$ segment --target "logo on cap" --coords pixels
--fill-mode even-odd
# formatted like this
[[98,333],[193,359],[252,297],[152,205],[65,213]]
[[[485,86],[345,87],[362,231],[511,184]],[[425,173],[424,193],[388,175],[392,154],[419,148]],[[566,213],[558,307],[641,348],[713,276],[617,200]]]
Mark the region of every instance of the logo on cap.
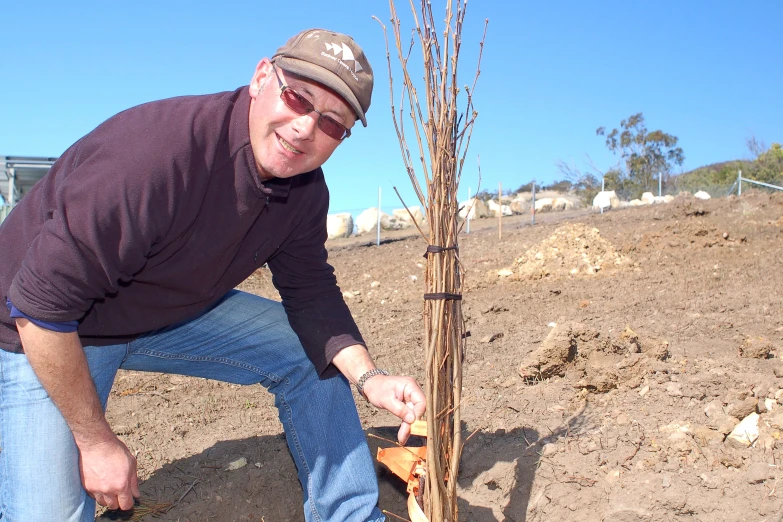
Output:
[[326,42],[325,45],[327,50],[332,52],[335,57],[342,52],[342,61],[354,61],[354,66],[353,71],[357,73],[363,70],[363,68],[359,62],[355,58],[350,48],[344,43],[330,43]]

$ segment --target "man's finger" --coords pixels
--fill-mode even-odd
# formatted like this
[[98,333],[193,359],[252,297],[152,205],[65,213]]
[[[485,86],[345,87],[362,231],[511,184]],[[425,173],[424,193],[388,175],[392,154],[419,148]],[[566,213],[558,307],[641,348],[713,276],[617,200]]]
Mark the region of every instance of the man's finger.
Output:
[[140,497],[140,493],[137,474],[135,470],[134,470],[131,481],[131,492],[133,497],[138,498]]
[[133,508],[134,504],[134,500],[133,496],[125,494],[118,495],[118,503],[119,509],[126,510]]
[[406,443],[410,435],[411,429],[410,424],[406,422],[402,422],[398,431],[398,440],[401,445]]

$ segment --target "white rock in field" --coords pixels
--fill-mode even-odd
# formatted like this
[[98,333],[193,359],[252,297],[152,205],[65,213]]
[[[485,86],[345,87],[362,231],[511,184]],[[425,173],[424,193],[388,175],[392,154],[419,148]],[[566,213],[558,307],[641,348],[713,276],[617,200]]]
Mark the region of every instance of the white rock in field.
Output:
[[508,205],[499,205],[495,200],[488,200],[487,205],[490,218],[491,217],[497,217],[499,212],[504,216],[509,216],[513,215],[512,208]]
[[[357,235],[377,230],[378,218],[378,209],[373,207],[374,208],[369,208],[361,212],[357,217],[355,221],[357,229]],[[384,229],[384,221],[388,222],[389,218],[388,214],[381,212],[381,228]]]
[[[378,209],[374,207],[365,210],[357,216],[355,222],[357,230],[357,234],[362,234],[370,232],[376,232],[378,223]],[[390,216],[382,211],[380,214],[380,224],[382,230],[400,230],[413,226],[411,220],[403,221],[394,216]]]
[[632,199],[628,204],[628,206],[633,206],[631,207],[637,206],[641,206],[645,204],[644,202],[643,202],[639,199]]
[[641,200],[643,204],[650,205],[654,203],[654,195],[650,192],[644,192],[642,196],[641,195]]
[[465,220],[468,216],[468,212],[470,212],[469,218],[471,219],[488,217],[488,209],[486,203],[476,198],[473,198],[460,203],[459,217]]
[[373,281],[370,286],[372,287],[370,288],[377,288],[382,284],[378,281]]
[[700,190],[694,194],[694,197],[699,199],[706,200],[711,199],[711,197],[707,192],[703,191]]
[[552,205],[552,211],[568,211],[572,210],[576,208],[576,204],[570,199],[560,197],[554,199]]
[[530,211],[531,203],[531,199],[532,199],[530,194],[519,194],[511,201],[509,206],[514,213],[519,214],[527,213]]
[[393,209],[393,216],[399,220],[403,222],[411,222],[411,213],[413,216],[413,218],[420,226],[424,223],[425,219],[420,206],[412,206],[407,209]]
[[726,443],[737,448],[748,448],[759,438],[759,425],[760,416],[756,413],[752,413],[742,420],[727,437]]
[[616,192],[612,190],[613,191],[603,191],[598,193],[593,200],[593,204],[592,205],[594,209],[620,208],[620,201],[616,194]]
[[498,276],[503,277],[508,277],[513,275],[514,271],[510,269],[506,268],[505,268],[498,271]]
[[350,213],[340,213],[340,214],[327,215],[327,231],[328,239],[332,239],[344,237],[349,237],[352,233],[354,224],[353,219]]
[[675,198],[674,196],[670,195],[665,195],[663,197],[666,203],[671,203]]
[[553,208],[553,202],[554,202],[553,198],[544,198],[535,200],[535,211],[538,213],[550,212]]

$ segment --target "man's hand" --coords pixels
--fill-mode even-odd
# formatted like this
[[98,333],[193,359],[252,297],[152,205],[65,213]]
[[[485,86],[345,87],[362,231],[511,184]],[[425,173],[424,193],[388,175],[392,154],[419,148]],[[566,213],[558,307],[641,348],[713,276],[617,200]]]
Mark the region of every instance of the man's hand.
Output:
[[422,417],[426,410],[426,400],[423,392],[415,380],[409,377],[376,375],[370,378],[364,383],[363,390],[368,401],[375,406],[386,410],[399,417],[402,421],[398,434],[398,441],[404,445],[410,435],[411,424]]
[[110,509],[117,509],[128,510],[134,506],[134,497],[140,497],[138,484],[136,459],[127,448],[124,443],[115,436],[113,438],[100,443],[79,445],[80,455],[80,468],[83,487],[96,501],[100,505],[105,506]]
[[86,358],[77,333],[60,333],[41,328],[26,319],[17,319],[17,328],[28,360],[40,381],[68,424],[80,453],[80,470],[84,489],[101,505],[114,509],[130,509],[134,504],[133,497],[139,495],[135,458],[113,432],[108,424],[91,376]]
[[[411,424],[422,417],[426,410],[426,402],[424,394],[415,380],[409,377],[376,375],[366,380],[363,385],[364,394],[370,403],[379,408],[383,408],[400,418],[402,422],[398,434],[398,439],[401,444],[405,443],[410,435]],[[365,347],[361,345],[352,345],[341,350],[332,358],[332,363],[348,378],[351,383],[356,384],[363,374],[376,368]]]

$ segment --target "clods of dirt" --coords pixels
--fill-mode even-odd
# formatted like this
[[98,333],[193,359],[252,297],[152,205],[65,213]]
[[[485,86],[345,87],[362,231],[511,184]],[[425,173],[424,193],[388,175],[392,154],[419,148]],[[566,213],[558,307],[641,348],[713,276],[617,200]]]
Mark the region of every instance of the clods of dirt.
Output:
[[643,377],[654,369],[653,361],[665,360],[668,356],[668,341],[649,338],[643,339],[628,327],[618,336],[613,338],[583,324],[571,322],[555,326],[539,348],[527,356],[521,364],[519,372],[524,381],[531,384],[556,376],[565,377],[576,387],[592,392],[603,393],[624,384],[634,387],[638,385]]

